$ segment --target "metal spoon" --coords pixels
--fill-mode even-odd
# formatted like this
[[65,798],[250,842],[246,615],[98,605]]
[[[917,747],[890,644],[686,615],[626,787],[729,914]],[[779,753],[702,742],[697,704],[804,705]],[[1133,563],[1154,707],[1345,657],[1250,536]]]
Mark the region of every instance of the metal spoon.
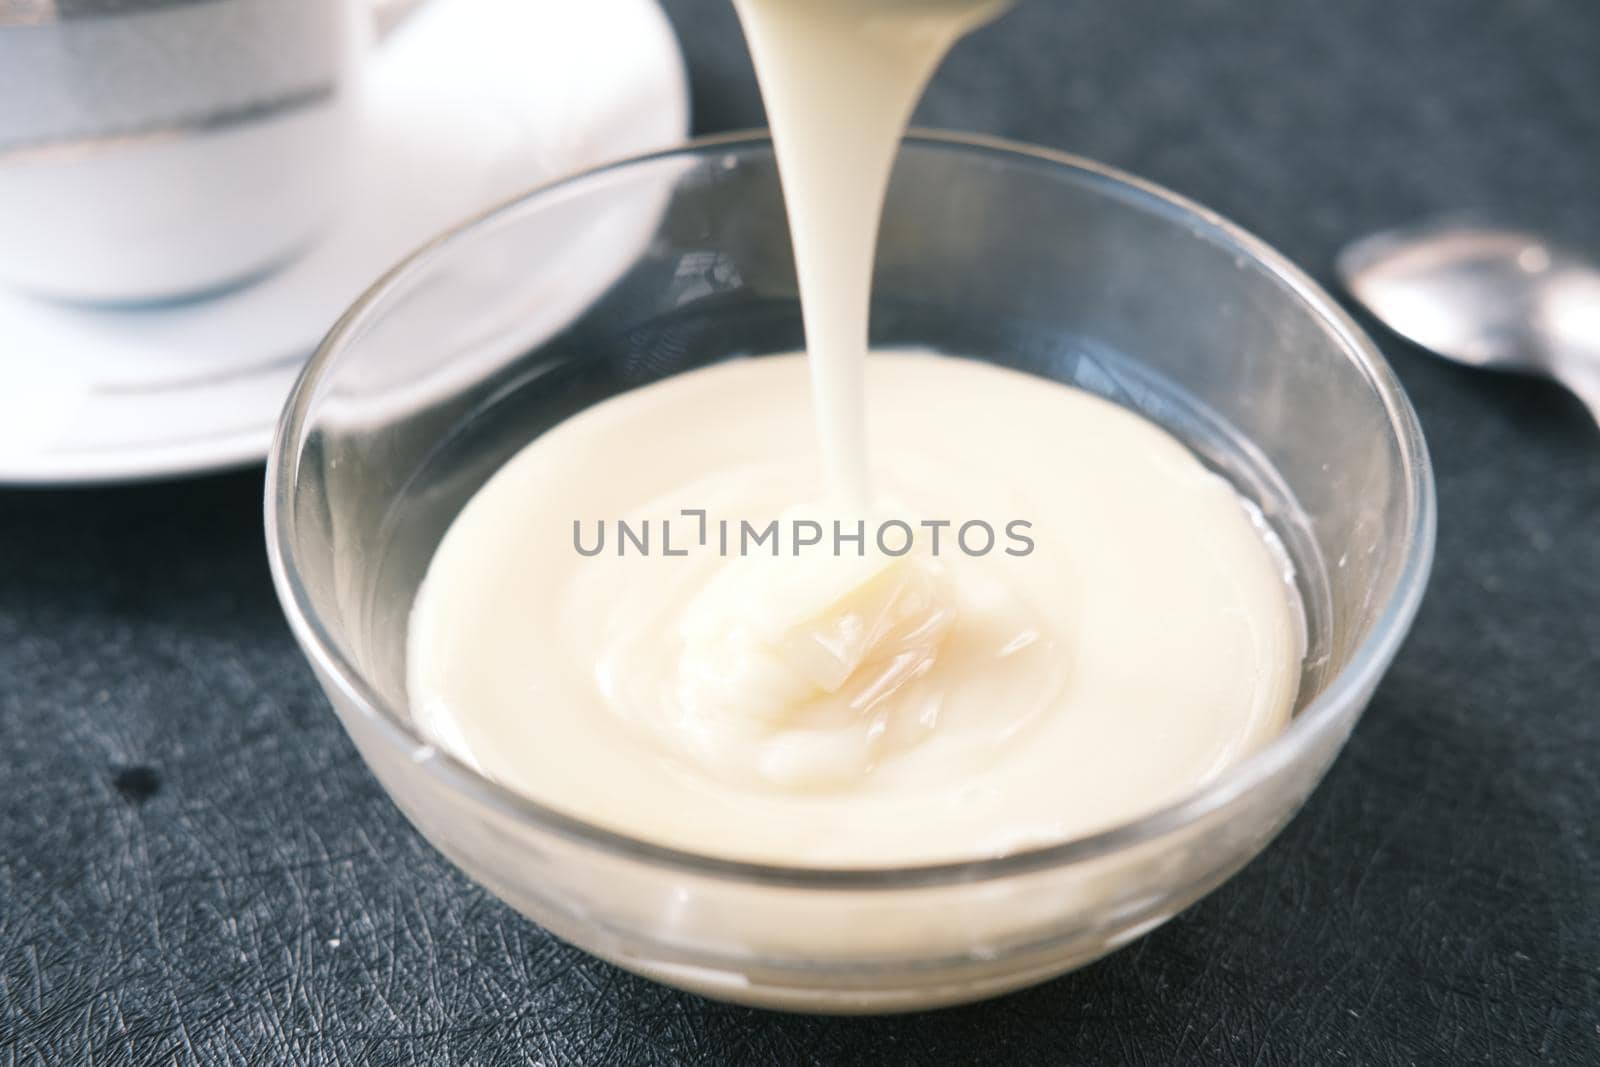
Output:
[[1443,357],[1477,367],[1537,373],[1556,379],[1578,396],[1600,422],[1600,266],[1535,234],[1456,220],[1435,222],[1367,237],[1348,246],[1338,257],[1337,270],[1348,291],[1373,315],[1401,336]]

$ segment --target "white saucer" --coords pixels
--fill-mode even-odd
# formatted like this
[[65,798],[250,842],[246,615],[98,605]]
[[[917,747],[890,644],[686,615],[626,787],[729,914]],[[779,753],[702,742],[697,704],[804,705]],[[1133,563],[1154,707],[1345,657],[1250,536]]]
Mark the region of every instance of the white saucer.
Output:
[[558,4],[510,0],[431,0],[380,45],[364,74],[369,113],[358,178],[346,212],[301,259],[250,286],[205,301],[149,308],[97,309],[54,304],[0,291],[0,484],[88,484],[196,473],[262,460],[287,392],[302,364],[340,314],[382,273],[439,232],[532,186],[599,163],[677,143],[687,132],[689,91],[674,32],[653,0],[595,0]]

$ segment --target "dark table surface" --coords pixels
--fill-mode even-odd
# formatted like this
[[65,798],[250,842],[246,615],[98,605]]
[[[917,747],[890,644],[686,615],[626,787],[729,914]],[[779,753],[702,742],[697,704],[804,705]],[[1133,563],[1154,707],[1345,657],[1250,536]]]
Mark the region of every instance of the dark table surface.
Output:
[[[1085,971],[985,1005],[883,1020],[788,1017],[719,1005],[644,982],[561,945],[464,878],[411,831],[358,760],[296,651],[269,586],[259,520],[259,470],[181,483],[88,491],[0,492],[0,1067],[45,1064],[985,1063],[1600,1063],[1600,433],[1575,401],[1546,383],[1486,377],[1446,366],[1378,334],[1423,417],[1438,472],[1440,535],[1434,582],[1414,633],[1333,772],[1281,839],[1231,883],[1156,933]],[[1035,141],[1122,165],[1223,211],[1322,277],[1342,240],[1425,213],[1489,208],[1600,247],[1600,4],[1584,0],[1032,0],[961,47],[937,79],[918,121]],[[669,0],[690,61],[700,131],[761,124],[760,106],[727,0]]]

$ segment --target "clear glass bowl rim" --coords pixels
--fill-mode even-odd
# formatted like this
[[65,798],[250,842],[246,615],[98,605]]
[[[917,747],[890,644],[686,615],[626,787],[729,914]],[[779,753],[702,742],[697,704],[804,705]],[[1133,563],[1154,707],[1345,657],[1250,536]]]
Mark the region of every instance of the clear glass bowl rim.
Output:
[[544,805],[485,777],[423,737],[379,696],[340,651],[311,604],[296,565],[292,517],[302,439],[312,397],[325,372],[394,288],[427,269],[457,239],[478,227],[597,177],[666,159],[771,151],[770,133],[758,129],[700,137],[663,150],[612,162],[545,184],[455,226],[416,251],[370,287],[334,326],[294,383],[276,430],[267,465],[264,506],[267,547],[272,578],[292,631],[308,657],[383,739],[413,760],[418,773],[431,775],[457,794],[519,823],[621,857],[685,873],[771,887],[843,890],[888,890],[971,884],[1088,862],[1173,834],[1266,785],[1313,751],[1320,736],[1338,728],[1345,708],[1363,699],[1395,656],[1421,603],[1433,559],[1436,513],[1434,480],[1425,442],[1414,410],[1389,366],[1364,332],[1315,281],[1262,241],[1214,212],[1153,183],[1082,157],[991,136],[916,129],[906,136],[906,146],[995,158],[1015,165],[1044,166],[1074,174],[1146,209],[1185,220],[1211,240],[1231,246],[1271,274],[1318,317],[1369,381],[1385,407],[1401,461],[1407,515],[1400,576],[1376,623],[1335,678],[1271,743],[1215,780],[1164,808],[1090,835],[997,857],[896,867],[796,867],[740,861],[667,847],[589,823]]

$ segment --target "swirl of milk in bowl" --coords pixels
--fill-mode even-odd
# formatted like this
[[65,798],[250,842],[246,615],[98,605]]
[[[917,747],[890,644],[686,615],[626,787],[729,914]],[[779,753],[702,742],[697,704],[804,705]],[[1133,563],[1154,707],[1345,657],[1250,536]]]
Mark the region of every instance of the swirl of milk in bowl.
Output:
[[[724,559],[715,543],[694,549],[706,558],[683,561],[673,581],[663,585],[635,572],[629,592],[615,586],[615,560],[601,559],[578,574],[573,596],[620,605],[595,671],[601,693],[612,707],[654,731],[660,744],[693,760],[699,769],[735,784],[803,789],[844,788],[936,737],[964,750],[1003,746],[1062,691],[1064,655],[1037,612],[1001,579],[974,561],[959,558],[954,532],[946,532],[942,553],[880,548],[874,534],[888,521],[926,532],[930,530],[908,510],[887,502],[871,517],[823,504],[792,508],[775,521],[787,539],[777,555],[762,549]],[[642,509],[634,529],[654,515],[682,514],[681,502],[698,500],[739,512],[755,486],[782,479],[787,472],[775,464],[710,478]],[[804,523],[821,536],[819,544],[790,547]]]

